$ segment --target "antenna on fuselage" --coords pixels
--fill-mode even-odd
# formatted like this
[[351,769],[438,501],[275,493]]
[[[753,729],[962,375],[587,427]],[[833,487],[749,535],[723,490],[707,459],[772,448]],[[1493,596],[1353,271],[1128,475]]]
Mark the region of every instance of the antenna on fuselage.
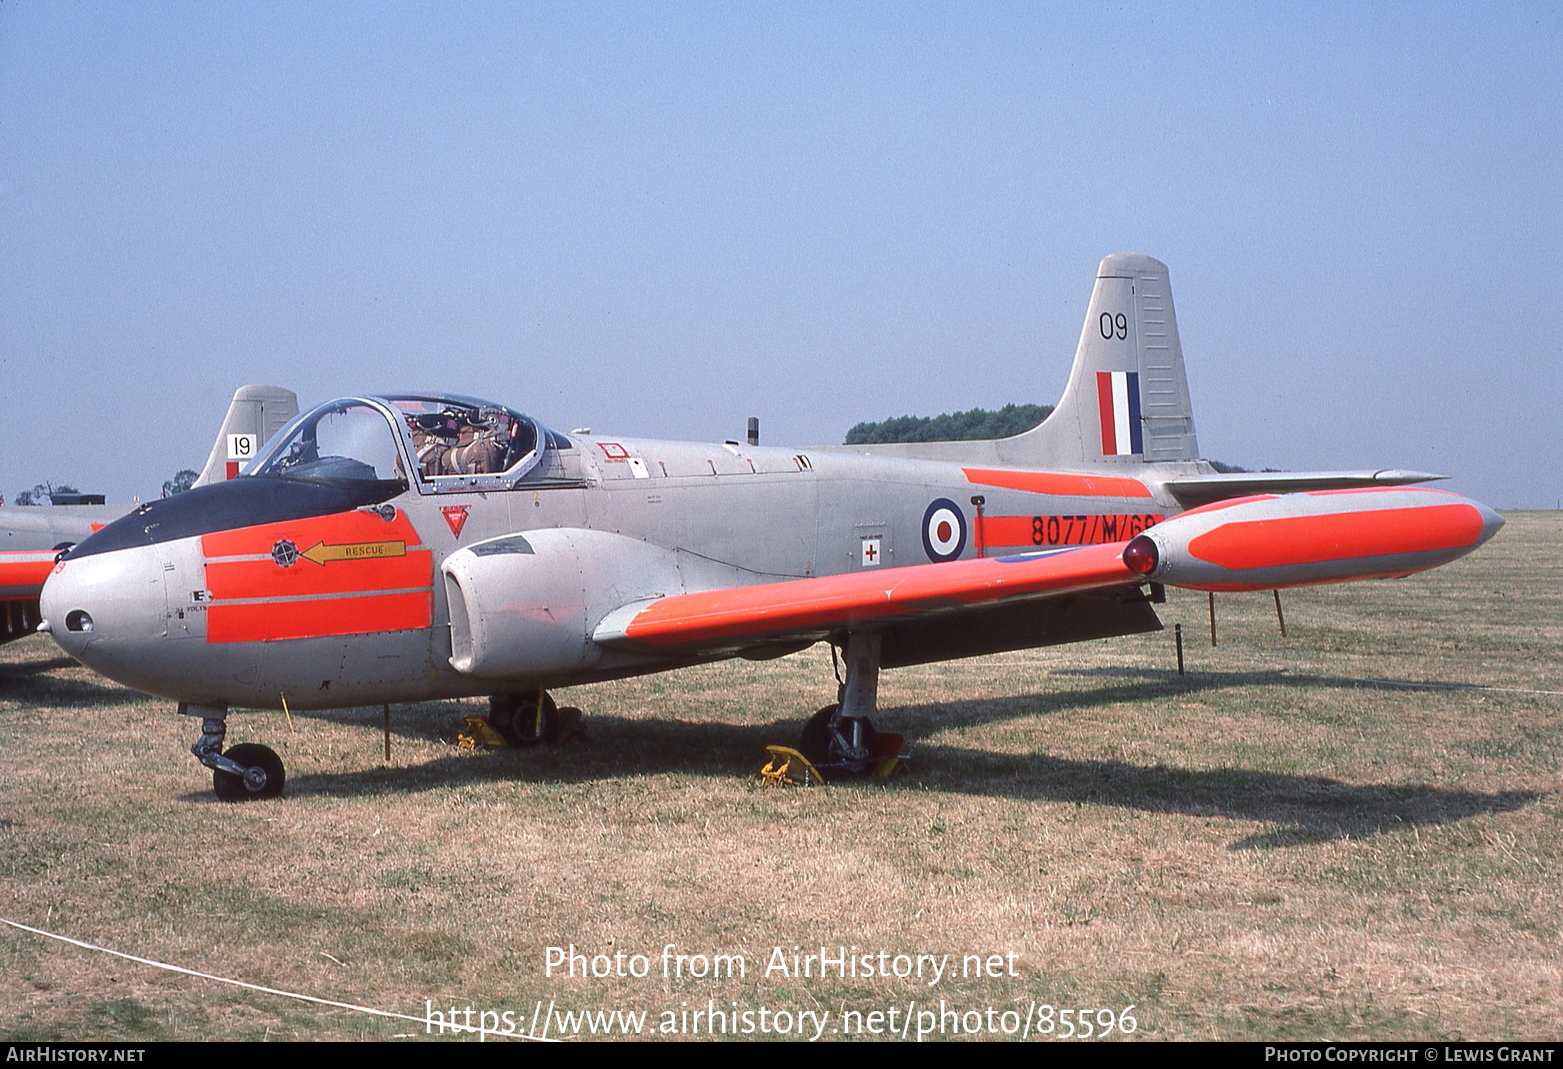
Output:
[[759,418],[755,416],[750,416],[747,422],[747,443],[751,446],[759,446]]

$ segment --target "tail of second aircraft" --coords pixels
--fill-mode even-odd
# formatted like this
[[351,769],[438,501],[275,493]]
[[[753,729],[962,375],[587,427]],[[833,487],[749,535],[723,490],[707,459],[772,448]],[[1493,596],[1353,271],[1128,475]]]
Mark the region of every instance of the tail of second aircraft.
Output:
[[292,390],[269,385],[246,385],[236,391],[203,470],[194,485],[199,486],[236,477],[248,461],[254,458],[263,444],[298,413],[297,396]]

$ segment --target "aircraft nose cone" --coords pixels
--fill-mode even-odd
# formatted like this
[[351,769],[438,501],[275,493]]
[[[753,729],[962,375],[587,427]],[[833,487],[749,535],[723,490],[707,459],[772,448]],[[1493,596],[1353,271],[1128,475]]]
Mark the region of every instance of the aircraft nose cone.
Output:
[[54,640],[70,655],[97,670],[113,676],[112,663],[144,651],[165,632],[162,567],[154,547],[145,546],[65,560],[47,579],[40,596],[40,609]]

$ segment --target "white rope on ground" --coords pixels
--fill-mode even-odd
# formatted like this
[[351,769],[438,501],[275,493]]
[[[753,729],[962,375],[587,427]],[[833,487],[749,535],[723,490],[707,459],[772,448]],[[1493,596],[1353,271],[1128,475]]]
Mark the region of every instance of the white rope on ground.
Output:
[[[378,1016],[416,1022],[429,1027],[429,1019],[286,991],[206,973],[125,953],[33,927],[1,917],[0,922],[11,927],[89,950],[103,953],[141,964],[181,974],[291,999]],[[519,1033],[491,1032],[487,1034],[509,1038],[535,1039],[539,1041],[551,1041]],[[455,1026],[476,1033],[478,1028]],[[443,1025],[442,1030],[453,1025]]]

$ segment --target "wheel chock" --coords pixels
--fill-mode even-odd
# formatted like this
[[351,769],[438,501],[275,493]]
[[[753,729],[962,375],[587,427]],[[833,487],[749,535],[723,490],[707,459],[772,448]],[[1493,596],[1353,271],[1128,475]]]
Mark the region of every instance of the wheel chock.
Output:
[[797,750],[785,746],[770,745],[765,748],[772,757],[760,772],[762,784],[767,787],[807,786],[824,785],[825,779],[812,763]]
[[474,749],[481,747],[489,749],[506,748],[508,744],[501,734],[491,726],[486,717],[476,714],[469,714],[463,717],[469,731],[458,736],[457,743],[461,749]]
[[557,737],[544,740],[550,742],[563,742],[576,736],[584,734],[581,722],[584,712],[579,708],[571,706],[561,706],[556,709],[556,731]]
[[910,753],[906,751],[904,737],[898,734],[882,732],[876,735],[871,769],[874,777],[883,780],[887,780],[903,767],[910,757]]

